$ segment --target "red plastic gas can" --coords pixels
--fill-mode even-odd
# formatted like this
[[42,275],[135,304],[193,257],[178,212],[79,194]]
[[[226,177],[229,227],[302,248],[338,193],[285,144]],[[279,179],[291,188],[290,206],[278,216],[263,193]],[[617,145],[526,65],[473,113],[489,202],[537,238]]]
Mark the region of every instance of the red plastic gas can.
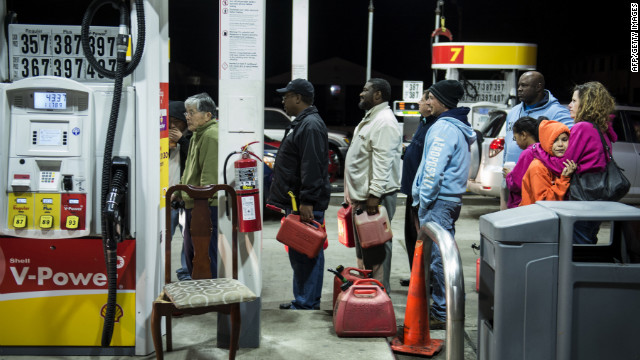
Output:
[[317,256],[326,238],[326,234],[322,227],[322,225],[315,221],[311,224],[300,221],[299,215],[290,214],[282,221],[281,226],[276,236],[277,240],[312,259]]
[[392,239],[392,233],[389,218],[385,207],[379,205],[377,214],[370,215],[365,211],[356,214],[354,224],[357,230],[361,248],[367,248],[380,245]]
[[354,237],[353,230],[352,207],[346,203],[342,203],[342,207],[338,211],[337,215],[338,227],[338,241],[347,247],[351,248],[355,246],[355,242]]
[[476,292],[479,292],[480,276],[480,264],[481,260],[479,257],[476,262]]
[[333,322],[336,333],[339,337],[386,337],[395,336],[397,332],[395,315],[392,303],[390,298],[382,288],[380,283],[374,279],[359,279],[345,291],[339,295],[334,308],[333,317]]
[[[342,276],[353,283],[359,279],[363,279],[370,278],[372,270],[364,270],[357,268],[351,267],[347,267],[349,268],[344,268],[341,272]],[[341,292],[342,281],[336,277],[334,277],[333,296],[333,302],[332,304],[334,308],[338,296]]]

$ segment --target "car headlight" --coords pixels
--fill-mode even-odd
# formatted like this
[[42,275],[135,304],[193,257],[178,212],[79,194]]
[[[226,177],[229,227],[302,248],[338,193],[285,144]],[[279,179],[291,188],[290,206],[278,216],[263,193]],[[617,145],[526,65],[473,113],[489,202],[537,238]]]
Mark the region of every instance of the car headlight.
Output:
[[263,158],[264,163],[271,169],[273,169],[275,162],[275,157],[267,155],[266,154]]

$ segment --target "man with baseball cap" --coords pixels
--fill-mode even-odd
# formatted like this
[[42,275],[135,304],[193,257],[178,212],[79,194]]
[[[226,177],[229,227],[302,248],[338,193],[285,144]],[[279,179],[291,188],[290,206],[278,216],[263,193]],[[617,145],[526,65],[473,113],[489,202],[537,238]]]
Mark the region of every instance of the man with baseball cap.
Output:
[[[296,79],[289,82],[286,87],[276,90],[281,95],[285,113],[296,118],[287,130],[277,153],[268,203],[285,210],[289,215],[293,210],[289,192],[293,193],[299,206],[299,213],[301,221],[310,223],[314,220],[321,224],[324,222],[324,212],[328,207],[331,189],[328,173],[328,136],[326,126],[313,103],[314,99],[314,87],[308,80]],[[322,290],[324,267],[324,254],[322,248],[316,257],[311,259],[289,247],[288,253],[293,273],[293,301],[279,305],[281,309],[295,309],[310,310],[319,309]]]
[[[455,236],[455,222],[459,216],[462,204],[461,199],[466,190],[470,160],[470,147],[477,138],[467,119],[470,108],[456,106],[464,94],[463,86],[457,80],[442,80],[430,87],[426,105],[437,119],[427,133],[421,162],[413,182],[412,194],[414,207],[418,207],[419,226],[424,226],[427,222],[434,221]],[[431,271],[433,275],[433,290],[432,297],[433,303],[430,313],[430,329],[443,329],[446,323],[446,308],[443,267],[438,245],[433,243],[431,255]]]

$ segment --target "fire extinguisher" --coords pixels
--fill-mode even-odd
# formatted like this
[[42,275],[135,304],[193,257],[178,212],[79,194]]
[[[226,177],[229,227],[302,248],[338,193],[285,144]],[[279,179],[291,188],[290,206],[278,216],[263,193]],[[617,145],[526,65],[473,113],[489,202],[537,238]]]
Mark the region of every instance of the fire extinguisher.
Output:
[[[260,205],[260,194],[258,186],[258,162],[255,160],[263,161],[256,154],[248,150],[249,146],[258,142],[256,141],[246,145],[239,151],[234,151],[227,156],[224,166],[224,182],[227,183],[226,174],[227,163],[231,156],[238,154],[242,157],[234,162],[235,180],[235,185],[237,206],[239,210],[239,232],[253,232],[262,230],[261,222]],[[251,158],[252,155],[256,159]]]

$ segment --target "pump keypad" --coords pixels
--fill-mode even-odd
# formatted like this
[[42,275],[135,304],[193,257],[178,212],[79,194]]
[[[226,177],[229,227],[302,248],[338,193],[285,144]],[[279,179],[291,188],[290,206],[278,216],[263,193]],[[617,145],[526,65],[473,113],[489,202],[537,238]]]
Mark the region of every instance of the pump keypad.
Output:
[[79,224],[79,217],[77,216],[68,216],[66,219],[66,228],[69,229],[77,229]]
[[13,226],[16,228],[25,228],[27,225],[27,216],[23,214],[19,214],[14,216]]
[[44,215],[40,217],[40,228],[47,229],[53,228],[52,227],[54,223],[53,218],[53,216],[49,215],[48,215]]

